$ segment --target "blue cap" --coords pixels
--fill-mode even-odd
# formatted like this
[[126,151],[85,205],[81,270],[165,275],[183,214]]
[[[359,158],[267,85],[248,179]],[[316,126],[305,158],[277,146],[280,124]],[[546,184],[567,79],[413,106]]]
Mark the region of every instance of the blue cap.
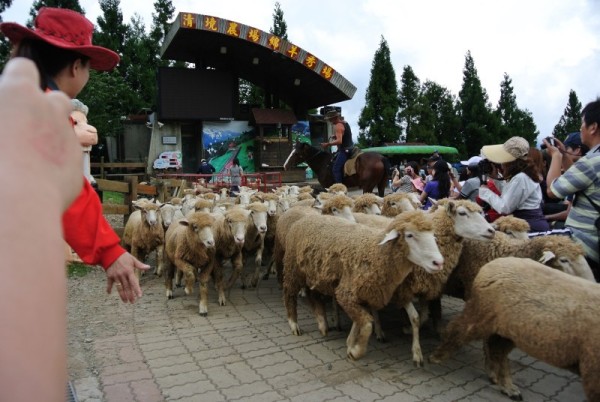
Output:
[[573,149],[578,148],[582,146],[581,136],[580,132],[574,132],[569,134],[563,143],[565,147],[569,147]]

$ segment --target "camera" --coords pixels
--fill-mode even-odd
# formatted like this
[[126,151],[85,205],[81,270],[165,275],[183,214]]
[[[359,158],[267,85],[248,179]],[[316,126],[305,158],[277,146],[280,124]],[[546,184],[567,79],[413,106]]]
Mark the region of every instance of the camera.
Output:
[[482,175],[488,175],[492,173],[493,169],[493,163],[486,159],[482,159],[479,163],[479,171],[480,171]]
[[[544,139],[553,146],[556,146],[555,138],[551,136],[549,136]],[[540,147],[542,150],[547,148],[547,147],[543,142]]]

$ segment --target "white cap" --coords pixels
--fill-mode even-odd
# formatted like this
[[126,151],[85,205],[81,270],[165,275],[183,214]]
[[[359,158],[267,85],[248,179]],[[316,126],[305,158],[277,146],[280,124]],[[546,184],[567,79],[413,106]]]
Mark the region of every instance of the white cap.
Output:
[[465,161],[461,161],[460,163],[465,166],[475,166],[479,164],[479,162],[483,159],[479,156],[474,156]]

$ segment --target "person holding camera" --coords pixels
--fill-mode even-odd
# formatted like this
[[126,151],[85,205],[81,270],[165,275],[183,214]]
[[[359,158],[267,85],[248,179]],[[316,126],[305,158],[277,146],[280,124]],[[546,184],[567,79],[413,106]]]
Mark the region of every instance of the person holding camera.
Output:
[[[575,161],[565,145],[555,139],[555,146],[545,139],[544,143],[551,158],[551,162],[546,179],[548,184],[547,195],[553,198],[564,198],[570,195],[576,195],[568,215],[565,225],[572,233],[573,237],[584,249],[588,263],[593,271],[596,281],[600,281],[599,231],[600,227],[600,97],[587,104],[582,111],[582,122],[580,130],[581,143],[591,150]],[[565,174],[560,175],[563,169]]]
[[484,146],[480,151],[489,161],[501,164],[503,173],[506,183],[503,188],[501,195],[497,195],[488,188],[487,183],[482,183],[479,192],[479,197],[499,213],[504,214],[511,214],[516,217],[526,220],[530,224],[531,231],[536,232],[548,231],[550,227],[543,214],[541,206],[543,197],[540,185],[541,178],[535,165],[529,157],[529,144],[527,140],[521,137],[516,136],[509,139],[503,144]]
[[468,199],[475,202],[478,195],[479,189],[481,183],[480,176],[480,170],[479,165],[482,160],[482,158],[478,156],[474,156],[465,161],[461,161],[461,164],[466,167],[467,178],[463,184],[460,191],[458,197],[464,199]]
[[395,193],[396,191],[404,193],[415,192],[421,192],[423,188],[422,180],[421,179],[417,172],[419,171],[419,167],[416,162],[410,161],[405,165],[404,175],[401,176],[400,172],[396,169],[393,174],[392,189]]

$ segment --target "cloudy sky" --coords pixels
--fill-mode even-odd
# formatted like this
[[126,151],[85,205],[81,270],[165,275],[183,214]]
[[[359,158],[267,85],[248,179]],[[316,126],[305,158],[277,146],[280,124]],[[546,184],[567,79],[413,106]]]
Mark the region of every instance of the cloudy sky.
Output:
[[[357,121],[365,100],[365,92],[369,82],[372,59],[383,35],[390,47],[392,63],[399,81],[404,65],[410,65],[423,83],[427,78],[447,88],[457,96],[462,84],[462,73],[466,51],[471,50],[479,76],[493,106],[497,105],[500,83],[505,72],[512,78],[519,107],[530,110],[542,136],[549,135],[563,113],[571,89],[575,90],[583,105],[599,96],[600,54],[600,0],[506,0],[493,2],[477,0],[425,0],[419,1],[397,0],[338,0],[316,1],[279,0],[287,26],[290,40],[325,61],[358,88],[353,100],[340,103],[344,115],[357,134]],[[275,0],[172,0],[177,12],[192,12],[225,18],[268,31],[271,26]],[[137,11],[150,27],[153,8],[151,0],[121,0],[121,6],[126,22]],[[3,20],[25,23],[32,0],[14,0],[12,6],[2,14]],[[88,18],[95,23],[100,11],[97,1],[79,0]]]

